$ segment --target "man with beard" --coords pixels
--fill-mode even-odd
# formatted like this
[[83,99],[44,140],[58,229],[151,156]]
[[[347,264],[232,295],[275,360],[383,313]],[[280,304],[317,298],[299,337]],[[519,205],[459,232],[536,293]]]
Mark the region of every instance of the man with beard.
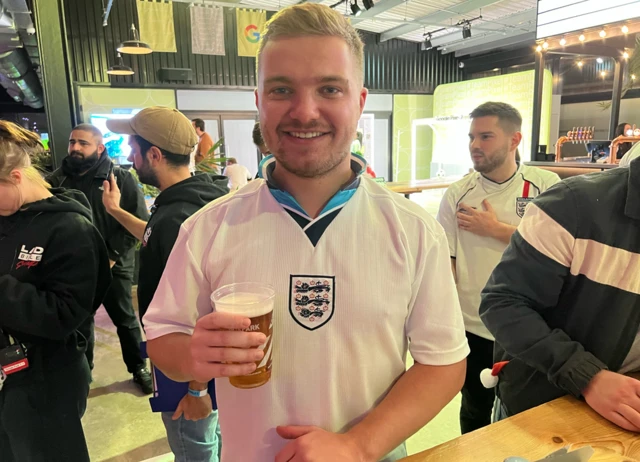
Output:
[[[404,441],[431,420],[461,390],[468,348],[450,267],[447,240],[441,226],[422,208],[365,177],[366,160],[349,152],[368,93],[364,86],[364,46],[354,27],[338,12],[324,5],[305,3],[280,10],[265,26],[258,54],[258,87],[255,93],[262,135],[273,155],[261,161],[260,178],[236,192],[207,205],[183,224],[155,295],[144,318],[149,354],[155,365],[173,379],[207,381],[215,377],[223,444],[221,460],[249,462],[322,461],[396,461],[406,456]],[[265,283],[274,288],[273,333],[267,349],[267,336],[251,328],[251,318],[217,310],[211,304],[211,293],[230,283]],[[227,378],[252,374],[262,360],[270,368],[270,381],[251,389],[235,388]],[[406,371],[406,352],[410,351],[415,364]],[[363,236],[377,251],[363,252]]]
[[[114,177],[104,182],[103,202],[107,210],[141,242],[138,291],[139,313],[142,319],[153,297],[182,224],[186,219],[208,203],[229,192],[227,177],[202,173],[192,176],[189,170],[190,155],[197,141],[197,137],[189,119],[177,110],[164,107],[150,107],[141,111],[129,120],[109,120],[106,125],[112,132],[130,135],[129,142],[131,153],[129,158],[141,182],[158,188],[161,192],[156,198],[149,221],[145,222],[121,207],[121,194]],[[209,384],[192,381],[185,388],[175,412],[162,412],[162,419],[166,428],[168,440],[177,461],[195,460],[205,462],[218,462],[220,449],[218,417],[207,389],[213,390],[213,381]],[[163,390],[159,388],[158,393],[162,396]]]
[[[62,166],[48,177],[49,183],[56,187],[79,190],[85,194],[91,206],[94,223],[105,241],[109,255],[113,278],[111,286],[103,302],[104,307],[115,325],[120,342],[123,359],[135,382],[145,394],[153,393],[152,378],[140,351],[141,335],[139,323],[134,311],[132,301],[132,288],[134,272],[134,257],[136,240],[127,230],[108,214],[102,202],[103,182],[113,174],[122,193],[121,206],[144,221],[149,218],[143,195],[134,178],[129,172],[114,165],[109,157],[103,142],[102,134],[97,128],[89,124],[80,124],[73,129],[69,141],[69,154],[63,161]],[[80,330],[88,339],[87,357],[90,367],[93,368],[94,321],[92,317]]]
[[444,228],[448,238],[452,269],[456,283],[464,318],[466,333],[471,352],[468,358],[465,383],[462,390],[462,403],[460,413],[460,425],[463,434],[476,430],[489,424],[495,397],[494,390],[485,388],[480,381],[480,374],[483,369],[492,367],[493,361],[493,338],[480,319],[479,312],[481,292],[499,261],[524,213],[527,203],[561,179],[556,174],[519,163],[517,149],[522,139],[521,129],[522,119],[518,110],[505,103],[487,102],[476,108],[471,114],[472,121],[469,136],[469,148],[475,171],[449,187],[441,203],[438,220]]

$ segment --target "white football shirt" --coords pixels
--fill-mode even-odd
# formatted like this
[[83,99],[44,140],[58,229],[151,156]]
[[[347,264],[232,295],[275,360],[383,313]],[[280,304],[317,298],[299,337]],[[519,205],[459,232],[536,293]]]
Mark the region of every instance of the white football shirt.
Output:
[[505,182],[500,184],[493,182],[477,172],[473,172],[450,186],[443,197],[438,214],[438,220],[444,228],[448,239],[451,258],[455,259],[458,292],[466,330],[471,333],[492,341],[493,337],[480,319],[479,312],[481,293],[493,271],[499,262],[508,245],[494,238],[481,236],[459,229],[456,216],[459,204],[463,203],[479,210],[483,210],[482,202],[486,199],[496,212],[498,221],[518,227],[527,204],[538,195],[560,180],[557,174],[537,168],[521,164],[513,177]]
[[[420,207],[364,177],[350,199],[306,224],[296,209],[276,200],[276,195],[262,178],[254,181],[236,193],[212,202],[184,223],[156,293],[144,319],[148,340],[174,333],[192,334],[197,319],[213,311],[210,301],[211,292],[226,284],[253,281],[271,284],[277,291],[274,313],[272,380],[259,388],[243,390],[232,387],[227,378],[215,379],[223,444],[222,462],[270,462],[288,442],[276,435],[276,425],[314,425],[332,432],[346,432],[378,404],[405,370],[407,350],[420,365],[451,365],[464,359],[469,351],[450,265],[447,241],[441,226]],[[310,230],[316,226],[324,229],[314,244]],[[397,456],[387,456],[386,461],[397,460]],[[306,291],[317,286],[318,291]]]

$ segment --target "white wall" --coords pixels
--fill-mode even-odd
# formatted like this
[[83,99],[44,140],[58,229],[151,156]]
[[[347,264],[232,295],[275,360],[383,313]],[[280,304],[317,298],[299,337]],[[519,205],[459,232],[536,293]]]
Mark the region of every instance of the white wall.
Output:
[[365,104],[364,112],[393,112],[393,95],[387,94],[368,94]]
[[[177,109],[186,111],[256,111],[254,91],[202,90],[177,90]],[[371,94],[367,96],[364,112],[393,112],[393,96],[388,94]]]
[[374,159],[375,172],[378,177],[384,177],[388,182],[392,179],[388,177],[389,163],[389,158],[390,154],[389,149],[389,119],[374,119],[374,142],[375,144]]
[[177,108],[182,111],[211,111],[216,112],[221,111],[252,112],[257,111],[255,104],[255,97],[253,91],[235,91],[213,90],[177,90],[176,94],[177,98]]

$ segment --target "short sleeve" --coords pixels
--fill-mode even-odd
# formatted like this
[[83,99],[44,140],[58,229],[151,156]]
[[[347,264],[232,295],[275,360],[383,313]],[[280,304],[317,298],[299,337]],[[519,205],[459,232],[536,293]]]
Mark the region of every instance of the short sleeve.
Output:
[[153,299],[143,319],[147,339],[152,340],[169,334],[176,333],[192,334],[197,320],[212,311],[210,299],[211,289],[200,262],[194,256],[194,252],[190,245],[191,237],[188,230],[182,226]]
[[441,202],[437,217],[437,219],[444,229],[448,241],[449,255],[452,258],[456,258],[457,252],[457,229],[456,208],[455,199],[451,187],[447,189]]
[[410,353],[416,362],[424,365],[441,366],[454,364],[465,359],[469,352],[462,315],[456,288],[451,270],[449,250],[446,236],[441,231],[433,232],[426,230],[417,253],[418,260],[416,277],[412,286],[413,299],[406,325]]

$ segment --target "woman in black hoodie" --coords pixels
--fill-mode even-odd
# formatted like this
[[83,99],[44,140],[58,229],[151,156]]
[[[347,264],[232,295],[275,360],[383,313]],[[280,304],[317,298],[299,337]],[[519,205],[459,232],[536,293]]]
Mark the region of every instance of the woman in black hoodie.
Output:
[[2,388],[0,392],[0,459],[4,462],[79,462],[90,461],[81,422],[86,405],[90,380],[90,374],[84,353],[86,341],[76,330],[98,307],[110,282],[109,261],[101,236],[91,223],[91,213],[83,194],[60,190],[52,190],[30,163],[30,157],[44,151],[37,135],[9,122],[0,121],[0,359]]

